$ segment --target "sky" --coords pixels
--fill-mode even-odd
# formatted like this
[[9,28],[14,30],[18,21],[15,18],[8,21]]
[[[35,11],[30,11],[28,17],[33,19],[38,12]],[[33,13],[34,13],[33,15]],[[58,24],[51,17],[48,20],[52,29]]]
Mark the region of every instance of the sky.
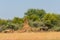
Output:
[[29,9],[32,8],[39,9],[43,9],[47,12],[59,13],[58,14],[60,13],[60,0],[0,0],[0,18],[7,19],[11,19],[15,17],[23,17],[25,12]]

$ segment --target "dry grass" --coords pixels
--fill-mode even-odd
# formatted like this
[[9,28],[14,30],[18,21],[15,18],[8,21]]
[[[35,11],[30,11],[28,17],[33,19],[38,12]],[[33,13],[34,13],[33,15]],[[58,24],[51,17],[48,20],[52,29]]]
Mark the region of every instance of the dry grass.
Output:
[[0,33],[0,40],[60,40],[60,32],[39,32],[35,33],[31,32],[32,33]]

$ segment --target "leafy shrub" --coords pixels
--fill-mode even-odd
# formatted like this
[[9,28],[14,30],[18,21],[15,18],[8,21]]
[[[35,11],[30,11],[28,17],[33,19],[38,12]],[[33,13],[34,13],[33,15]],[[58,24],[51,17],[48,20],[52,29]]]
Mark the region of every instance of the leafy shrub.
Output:
[[55,31],[60,31],[60,27],[56,26],[55,26],[51,29]]

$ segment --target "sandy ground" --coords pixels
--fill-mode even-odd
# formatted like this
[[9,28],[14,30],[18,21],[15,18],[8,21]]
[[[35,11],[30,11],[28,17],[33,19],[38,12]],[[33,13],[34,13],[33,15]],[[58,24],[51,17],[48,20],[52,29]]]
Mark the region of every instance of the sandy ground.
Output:
[[31,33],[0,33],[0,40],[60,40],[60,32],[39,32],[35,33],[33,32]]

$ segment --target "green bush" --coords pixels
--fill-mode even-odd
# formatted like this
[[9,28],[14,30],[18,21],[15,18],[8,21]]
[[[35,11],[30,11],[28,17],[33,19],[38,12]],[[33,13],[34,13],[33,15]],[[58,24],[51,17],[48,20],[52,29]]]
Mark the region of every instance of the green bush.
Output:
[[55,31],[60,31],[60,26],[55,26],[51,29]]

